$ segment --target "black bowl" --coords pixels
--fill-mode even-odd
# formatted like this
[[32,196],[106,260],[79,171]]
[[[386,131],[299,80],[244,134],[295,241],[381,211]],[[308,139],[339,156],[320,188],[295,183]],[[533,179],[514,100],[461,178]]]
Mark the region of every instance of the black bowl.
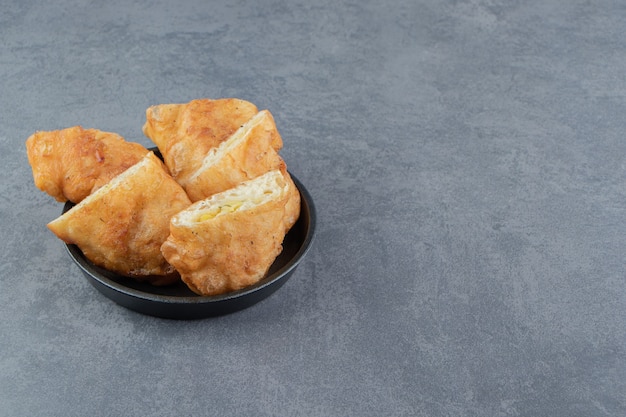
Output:
[[[299,219],[285,237],[282,251],[270,268],[266,276],[259,282],[244,289],[214,296],[199,296],[194,293],[182,282],[172,285],[162,287],[140,282],[121,276],[99,267],[90,262],[76,245],[66,244],[69,255],[80,268],[91,284],[104,295],[120,305],[137,312],[153,316],[171,319],[198,319],[227,314],[252,306],[275,292],[288,280],[310,248],[313,240],[316,224],[316,213],[312,198],[303,185],[292,175],[293,180],[299,190],[301,197],[301,211]],[[66,203],[62,212],[69,210],[74,204]]]

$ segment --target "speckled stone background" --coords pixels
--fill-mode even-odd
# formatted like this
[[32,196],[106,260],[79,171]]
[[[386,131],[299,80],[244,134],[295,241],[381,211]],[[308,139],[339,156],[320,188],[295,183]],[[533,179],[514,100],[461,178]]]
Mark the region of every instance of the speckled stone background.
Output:
[[[4,1],[0,1],[0,231],[0,416],[132,416],[622,416],[626,415],[626,9],[621,1],[492,0],[288,1]],[[92,288],[45,225],[60,214],[61,205],[34,187],[23,141],[35,131],[81,125],[115,132],[150,147],[141,130],[146,108],[152,104],[187,101],[199,97],[240,97],[272,111],[285,143],[283,154],[290,169],[312,193],[319,214],[315,245],[291,279],[274,295],[249,309],[217,319],[174,321],[145,316],[118,306]]]

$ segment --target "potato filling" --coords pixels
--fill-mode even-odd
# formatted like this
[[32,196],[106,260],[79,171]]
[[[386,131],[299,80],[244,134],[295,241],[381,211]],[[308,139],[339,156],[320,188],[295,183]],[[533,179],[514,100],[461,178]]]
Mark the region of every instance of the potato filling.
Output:
[[220,193],[214,195],[204,200],[200,200],[185,210],[173,217],[172,221],[176,223],[194,223],[207,221],[213,219],[218,216],[238,211],[250,209],[264,204],[279,197],[283,193],[287,192],[287,186],[280,171],[274,170],[260,176],[252,180],[242,183],[238,186]]
[[216,207],[214,207],[209,210],[202,212],[196,221],[201,222],[212,219],[221,214],[224,214],[236,211],[238,209],[244,204],[240,201],[234,201],[232,202],[228,202]]

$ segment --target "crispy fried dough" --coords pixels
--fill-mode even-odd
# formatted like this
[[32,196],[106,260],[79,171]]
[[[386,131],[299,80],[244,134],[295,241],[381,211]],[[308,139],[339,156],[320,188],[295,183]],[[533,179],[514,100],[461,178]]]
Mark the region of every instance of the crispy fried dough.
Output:
[[200,167],[203,159],[209,151],[217,146],[229,137],[258,112],[257,107],[248,101],[232,98],[222,99],[198,99],[182,104],[162,104],[149,107],[146,111],[146,121],[143,128],[144,134],[156,144],[164,159],[165,164],[174,178],[182,183]]
[[140,160],[149,152],[140,144],[126,141],[118,134],[76,126],[60,130],[36,132],[27,139],[26,144],[28,158],[32,169],[35,185],[41,190],[47,193],[60,202],[70,201],[77,203]]
[[182,279],[191,290],[201,295],[214,295],[244,288],[261,280],[282,250],[282,243],[286,233],[298,218],[300,207],[299,193],[286,171],[274,170],[196,203],[171,218],[170,235],[161,248],[164,258],[179,271]]
[[198,170],[181,183],[192,201],[197,201],[233,187],[243,182],[254,178],[272,170],[284,168],[285,164],[277,151],[282,145],[282,140],[276,128],[273,117],[269,111],[263,110],[257,114],[238,129],[235,133],[215,147],[209,150]]
[[142,160],[116,177],[58,218],[48,224],[49,229],[66,243],[76,244],[90,261],[99,266],[119,274],[158,285],[171,283],[179,279],[174,269],[164,258],[160,251],[160,247],[169,235],[169,222],[173,215],[188,207],[191,203],[181,186],[171,178],[160,160],[150,151]]

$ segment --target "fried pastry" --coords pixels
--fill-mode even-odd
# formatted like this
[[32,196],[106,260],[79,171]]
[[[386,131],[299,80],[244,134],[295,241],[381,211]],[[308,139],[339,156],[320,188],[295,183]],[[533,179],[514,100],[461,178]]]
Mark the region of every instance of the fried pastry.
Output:
[[62,240],[70,244],[76,244],[87,258],[96,265],[125,276],[159,285],[168,284],[180,279],[174,268],[163,257],[160,248],[169,235],[169,222],[173,215],[188,207],[191,203],[181,186],[175,182],[167,172],[163,164],[151,151],[140,161],[91,194],[58,218],[48,224],[49,229]]
[[70,201],[77,203],[140,160],[149,152],[140,144],[126,141],[118,134],[75,126],[61,130],[36,132],[27,139],[26,144],[28,160],[31,166],[36,187],[50,195],[60,202]]
[[273,170],[235,187],[194,203],[186,209],[172,217],[170,224],[170,235],[160,248],[165,259],[179,271],[182,279],[192,291],[200,295],[215,295],[244,288],[261,280],[282,250],[282,243],[286,234],[299,216],[300,204],[300,195],[286,170]]
[[250,119],[228,138],[215,147],[209,150],[198,170],[181,183],[192,201],[197,201],[233,187],[240,183],[254,178],[272,170],[284,168],[285,164],[275,148],[282,146],[282,140],[276,128],[273,117],[269,111],[263,110]]
[[146,121],[143,127],[144,134],[155,143],[162,155],[165,163],[174,179],[182,183],[200,167],[204,158],[209,150],[218,146],[227,139],[258,112],[257,107],[248,101],[232,98],[222,99],[198,99],[182,104],[162,104],[149,107],[146,111]]

